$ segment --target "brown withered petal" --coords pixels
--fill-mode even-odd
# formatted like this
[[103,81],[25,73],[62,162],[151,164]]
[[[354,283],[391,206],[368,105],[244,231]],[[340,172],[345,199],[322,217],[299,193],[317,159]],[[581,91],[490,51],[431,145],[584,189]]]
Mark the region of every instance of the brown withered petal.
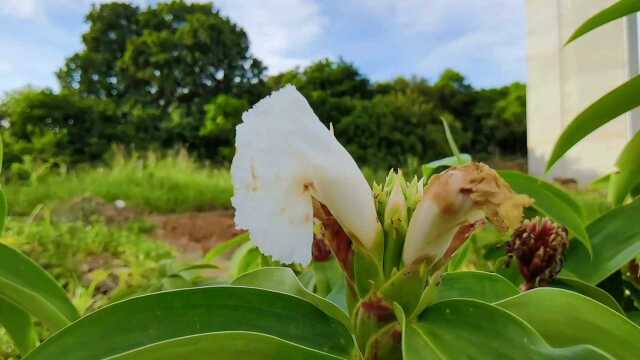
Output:
[[463,172],[468,175],[464,178],[466,182],[462,187],[462,191],[468,191],[475,205],[481,208],[490,222],[496,226],[499,230],[504,231],[515,228],[522,222],[522,209],[533,204],[533,200],[527,196],[515,193],[511,188],[495,171],[485,164],[479,163],[472,163],[467,166],[458,167],[454,170]]
[[454,239],[459,228],[485,218],[503,232],[516,228],[522,220],[524,207],[530,206],[534,201],[527,196],[515,193],[511,188],[493,169],[482,163],[471,163],[453,167],[431,178],[424,192],[423,198],[416,208],[409,223],[402,259],[407,263],[418,261],[424,261],[431,263],[441,258]]

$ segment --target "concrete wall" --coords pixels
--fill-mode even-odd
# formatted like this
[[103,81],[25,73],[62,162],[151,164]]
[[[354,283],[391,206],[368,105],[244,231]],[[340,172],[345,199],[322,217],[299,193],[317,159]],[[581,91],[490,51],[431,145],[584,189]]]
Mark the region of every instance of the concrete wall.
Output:
[[[563,43],[581,23],[595,13],[615,2],[614,0],[527,0],[528,32],[528,71],[527,112],[529,167],[530,173],[542,176],[551,150],[561,132],[577,114],[593,102],[628,79],[631,70],[629,56],[631,50],[636,52],[631,61],[637,63],[637,48],[629,50],[628,43],[637,42],[637,33],[627,33],[627,27],[636,25],[622,21],[616,21],[596,30],[564,48]],[[616,158],[629,139],[636,123],[631,121],[631,115],[624,115],[598,130],[571,150],[556,166],[548,177],[558,177],[573,178],[582,183],[592,180],[613,170]],[[634,35],[632,41],[627,41],[628,34]]]

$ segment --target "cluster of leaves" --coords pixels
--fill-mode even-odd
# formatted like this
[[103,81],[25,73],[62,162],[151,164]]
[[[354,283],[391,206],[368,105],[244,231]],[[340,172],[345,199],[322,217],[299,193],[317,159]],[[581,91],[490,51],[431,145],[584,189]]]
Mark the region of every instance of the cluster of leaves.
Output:
[[107,226],[99,216],[86,221],[60,222],[53,220],[46,214],[39,214],[39,219],[23,219],[11,218],[1,239],[1,243],[14,247],[38,262],[48,273],[52,275],[65,290],[81,313],[95,309],[112,301],[128,297],[132,294],[148,291],[162,278],[163,264],[175,257],[174,251],[166,245],[148,238],[148,233],[153,227],[138,221],[120,226]]
[[407,163],[407,154],[421,160],[446,156],[446,147],[436,130],[443,115],[451,116],[451,127],[464,149],[477,154],[525,155],[525,108],[524,85],[519,83],[499,88],[478,90],[471,87],[461,74],[449,69],[433,84],[422,78],[401,78],[374,84],[354,66],[344,61],[320,60],[303,69],[294,69],[265,79],[265,66],[251,54],[247,36],[241,28],[222,15],[210,4],[197,4],[173,1],[143,8],[123,3],[108,3],[93,7],[86,18],[89,28],[82,38],[83,49],[69,57],[57,73],[61,91],[27,89],[9,94],[0,106],[0,119],[9,120],[2,132],[7,148],[7,163],[19,174],[32,163],[44,165],[74,164],[100,161],[113,143],[126,145],[138,151],[184,147],[201,158],[229,161],[232,157],[235,128],[243,112],[258,99],[288,83],[296,85],[309,101],[321,120],[334,126],[338,137],[362,164],[377,168],[400,167]]
[[[640,215],[637,201],[605,213],[593,221],[588,220],[583,208],[572,196],[553,185],[517,172],[503,172],[502,176],[516,189],[536,199],[535,213],[547,215],[567,225],[575,238],[568,253],[565,272],[547,287],[523,292],[516,287],[522,281],[499,258],[492,258],[491,249],[502,241],[489,231],[479,235],[458,251],[443,278],[433,277],[412,310],[396,305],[391,315],[383,312],[377,315],[394,318],[377,335],[389,333],[390,342],[373,342],[364,346],[355,342],[352,334],[356,326],[348,293],[342,273],[335,261],[313,264],[308,268],[273,268],[276,264],[260,253],[245,234],[212,250],[204,260],[211,261],[233,249],[238,248],[232,259],[234,279],[230,286],[192,288],[134,298],[101,309],[71,324],[28,354],[27,359],[49,358],[63,355],[70,359],[101,358],[205,358],[213,353],[223,359],[244,358],[267,358],[284,354],[293,359],[358,359],[361,353],[375,353],[376,358],[387,358],[389,347],[400,346],[404,359],[421,359],[430,354],[438,358],[495,358],[570,358],[591,359],[632,358],[639,350],[636,340],[640,333],[640,328],[630,320],[637,318],[637,312],[599,287],[637,252],[639,231],[632,221]],[[451,158],[446,160],[425,165],[426,176],[455,161]],[[108,342],[99,340],[105,332],[112,334]],[[464,270],[470,268],[483,269],[501,274]],[[393,331],[403,334],[397,343]],[[166,326],[153,326],[159,322],[159,315]],[[83,352],[77,351],[79,342],[83,344]]]

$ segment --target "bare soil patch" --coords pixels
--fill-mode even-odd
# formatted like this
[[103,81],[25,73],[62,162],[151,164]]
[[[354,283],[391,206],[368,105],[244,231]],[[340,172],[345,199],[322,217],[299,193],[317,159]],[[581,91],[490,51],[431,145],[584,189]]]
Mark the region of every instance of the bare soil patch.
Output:
[[196,256],[201,256],[218,243],[231,239],[241,233],[242,231],[236,229],[233,220],[233,212],[229,210],[218,210],[214,211],[186,213],[182,214],[170,214],[164,215],[156,214],[147,216],[146,219],[157,226],[152,236],[157,239],[162,240],[177,248],[184,253]]

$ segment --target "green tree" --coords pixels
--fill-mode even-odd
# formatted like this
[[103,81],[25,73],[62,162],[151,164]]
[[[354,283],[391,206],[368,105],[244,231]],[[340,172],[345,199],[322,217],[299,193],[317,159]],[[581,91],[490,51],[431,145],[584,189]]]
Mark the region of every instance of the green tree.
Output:
[[[182,144],[202,155],[210,155],[216,149],[204,149],[198,136],[205,114],[205,105],[218,95],[227,94],[252,103],[265,94],[263,75],[266,67],[249,52],[249,40],[244,30],[219,13],[211,4],[188,4],[182,1],[173,1],[142,9],[131,5],[116,3],[94,6],[86,18],[91,27],[83,36],[84,49],[70,57],[57,74],[63,89],[84,95],[113,100],[126,121],[133,122],[132,128],[153,130],[158,145],[164,147]],[[155,118],[156,124],[149,124],[152,115],[161,115]]]
[[[440,115],[443,113],[437,109],[433,103],[413,92],[409,91],[379,95],[368,101],[357,101],[356,110],[342,121],[336,129],[336,136],[345,143],[348,150],[360,164],[365,164],[376,168],[403,167],[411,160],[408,156],[415,158],[420,162],[424,162],[449,155],[450,153],[443,131]],[[454,119],[450,124],[458,141],[463,144],[466,138],[461,129],[460,123]]]
[[308,100],[321,121],[328,126],[331,122],[335,127],[347,116],[355,110],[355,100],[371,98],[373,94],[370,82],[354,65],[343,60],[333,61],[329,59],[322,59],[301,70],[295,69],[270,77],[267,81],[268,88],[272,91],[278,89],[287,84],[294,84]]
[[6,160],[9,164],[22,162],[26,157],[35,162],[42,163],[58,162],[76,164],[80,162],[100,160],[109,149],[112,143],[126,141],[121,135],[127,133],[125,124],[121,122],[112,102],[92,97],[81,97],[74,93],[66,91],[56,94],[47,89],[43,90],[26,89],[10,94],[0,105],[0,117],[8,121],[2,134],[6,147]]
[[508,155],[526,156],[526,86],[521,83],[514,83],[506,87],[479,90],[475,92],[476,102],[471,115],[472,121],[468,122],[469,130],[474,134],[470,146],[472,152],[494,155]]
[[242,114],[245,111],[249,108],[249,104],[244,100],[226,95],[219,95],[205,106],[205,121],[199,132],[200,137],[204,141],[206,146],[214,147],[218,149],[217,157],[224,161],[230,161],[234,155],[235,149],[234,141],[235,137],[235,127],[240,123]]
[[98,6],[94,6],[84,19],[90,26],[88,31],[82,35],[84,49],[68,58],[58,71],[57,76],[61,86],[64,89],[77,91],[80,95],[89,95],[101,98],[113,98],[120,99],[126,95],[123,76],[118,70],[117,63],[125,54],[128,41],[140,35],[142,31],[139,22],[140,8],[124,3],[109,3]]

